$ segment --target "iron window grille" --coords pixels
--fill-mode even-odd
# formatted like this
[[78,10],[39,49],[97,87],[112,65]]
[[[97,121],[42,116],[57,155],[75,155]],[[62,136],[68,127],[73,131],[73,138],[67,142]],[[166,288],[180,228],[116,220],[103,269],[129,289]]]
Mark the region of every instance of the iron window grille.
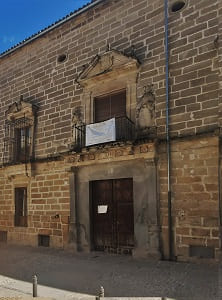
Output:
[[16,226],[23,227],[27,227],[27,188],[23,187],[19,188],[15,188],[15,214],[14,225]]
[[4,157],[3,162],[4,164],[23,163],[30,161],[32,157],[32,120],[26,117],[13,120],[6,120],[5,124],[5,128],[4,151]]

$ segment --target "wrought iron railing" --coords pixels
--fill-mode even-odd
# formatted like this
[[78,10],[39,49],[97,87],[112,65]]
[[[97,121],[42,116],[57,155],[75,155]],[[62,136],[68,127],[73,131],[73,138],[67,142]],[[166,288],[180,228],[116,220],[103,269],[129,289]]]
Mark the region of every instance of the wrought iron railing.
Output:
[[[131,141],[135,140],[135,133],[136,135],[135,129],[135,125],[128,117],[124,116],[125,117],[119,117],[115,118],[115,122],[116,138],[115,142],[122,142]],[[81,148],[86,147],[86,124],[78,126],[74,126],[73,131],[73,137],[74,141],[72,149],[76,151],[83,149]]]
[[83,125],[75,126],[73,128],[73,139],[74,141],[72,146],[73,150],[78,151],[85,147],[85,142],[86,130],[86,126],[84,123]]

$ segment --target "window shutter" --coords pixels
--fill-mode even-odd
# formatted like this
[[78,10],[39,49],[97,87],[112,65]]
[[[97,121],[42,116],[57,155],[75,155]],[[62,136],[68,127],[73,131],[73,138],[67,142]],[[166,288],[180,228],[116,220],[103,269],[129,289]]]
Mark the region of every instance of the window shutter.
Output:
[[95,97],[94,104],[94,122],[101,122],[110,119],[114,117],[121,117],[126,115],[126,92],[125,90],[120,92],[109,95],[96,98]]
[[122,117],[126,115],[126,93],[125,91],[119,92],[121,93],[111,95],[111,118],[114,117]]
[[106,120],[110,118],[110,97],[108,96],[104,97],[95,98],[95,107],[94,105],[95,113],[95,122],[100,122]]

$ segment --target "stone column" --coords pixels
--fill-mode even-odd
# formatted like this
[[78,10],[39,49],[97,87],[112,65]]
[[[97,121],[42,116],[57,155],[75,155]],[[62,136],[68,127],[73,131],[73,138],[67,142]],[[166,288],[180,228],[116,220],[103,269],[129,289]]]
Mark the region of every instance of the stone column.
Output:
[[157,176],[156,163],[155,159],[151,159],[153,160],[146,160],[145,162],[147,170],[149,173],[149,179],[148,200],[148,229],[149,251],[149,255],[152,256],[156,257],[159,259],[161,255],[160,254],[160,240],[159,213],[158,196],[157,191]]
[[145,258],[150,257],[160,259],[159,239],[158,212],[157,180],[156,164],[154,159],[145,160],[143,165],[143,169],[141,169],[141,175],[134,177],[134,193],[135,191],[134,200],[134,206],[135,220],[134,227],[136,243],[133,253],[134,257],[143,257]]
[[77,225],[76,216],[76,211],[77,193],[77,189],[76,191],[77,185],[76,183],[77,179],[77,169],[78,168],[74,167],[70,169],[72,171],[69,177],[70,193],[70,217],[69,236],[69,243],[68,248],[71,250],[77,251],[77,228],[76,223]]

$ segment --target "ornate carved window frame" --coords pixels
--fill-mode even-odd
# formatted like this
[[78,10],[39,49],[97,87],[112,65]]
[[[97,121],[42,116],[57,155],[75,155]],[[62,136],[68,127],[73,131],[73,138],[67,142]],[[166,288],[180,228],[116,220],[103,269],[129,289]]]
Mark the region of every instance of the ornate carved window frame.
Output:
[[[15,102],[10,106],[6,112],[5,130],[4,149],[4,158],[3,163],[8,164],[26,162],[33,158],[34,158],[34,136],[36,121],[36,116],[37,106],[23,100],[22,96],[19,102]],[[28,149],[24,159],[17,158],[18,147],[17,149],[16,139],[20,139],[16,132],[20,131],[25,128],[24,141],[22,142],[26,145],[29,138]],[[30,134],[27,137],[27,132]],[[21,141],[17,142],[21,144]],[[25,130],[28,128],[30,130]]]
[[140,67],[140,64],[136,58],[127,56],[116,50],[109,50],[100,56],[98,55],[93,59],[89,65],[87,65],[76,81],[83,87],[82,104],[84,104],[84,114],[85,118],[84,123],[89,124],[94,122],[94,99],[103,95],[114,93],[121,90],[126,90],[126,113],[128,118],[130,118],[134,123],[136,119],[137,89],[137,80]]

